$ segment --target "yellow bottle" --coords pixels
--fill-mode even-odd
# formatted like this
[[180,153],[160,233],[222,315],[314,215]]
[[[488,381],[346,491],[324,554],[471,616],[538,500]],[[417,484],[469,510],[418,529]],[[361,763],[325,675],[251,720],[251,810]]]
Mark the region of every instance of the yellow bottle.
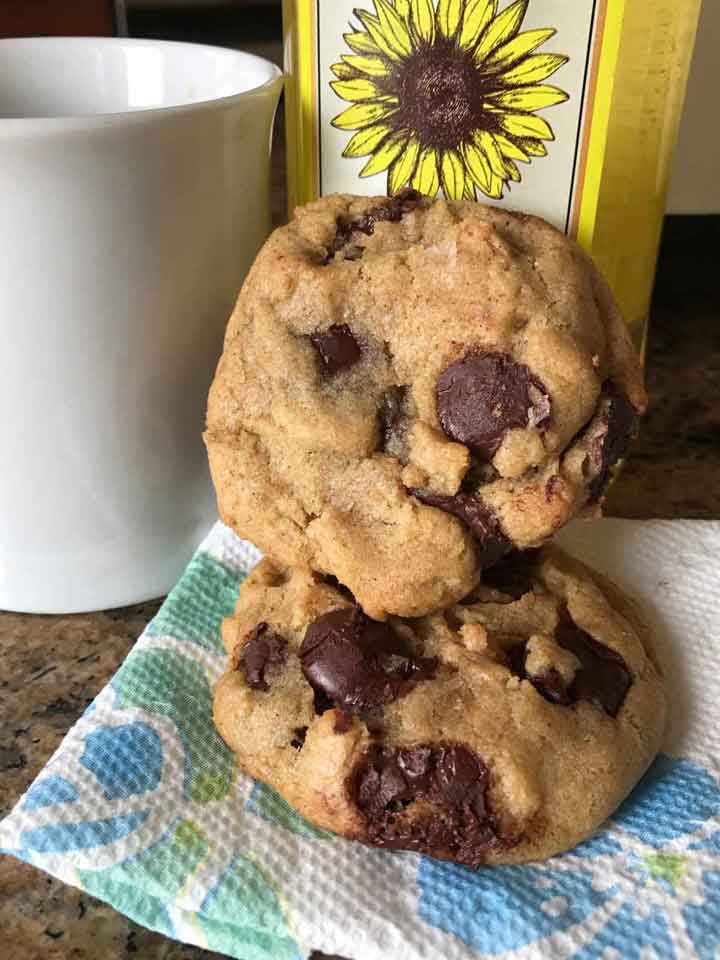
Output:
[[701,0],[284,0],[289,208],[320,195],[340,191],[365,194],[391,193],[408,183],[426,194],[475,199],[537,213],[578,239],[595,258],[612,284],[638,345],[643,346],[668,177]]

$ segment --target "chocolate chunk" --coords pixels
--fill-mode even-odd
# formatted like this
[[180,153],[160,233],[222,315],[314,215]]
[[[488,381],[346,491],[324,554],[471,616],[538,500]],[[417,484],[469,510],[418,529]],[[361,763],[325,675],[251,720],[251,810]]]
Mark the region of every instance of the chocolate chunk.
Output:
[[[468,747],[456,744],[421,744],[410,747],[394,749],[373,745],[358,764],[349,784],[350,792],[366,821],[369,843],[383,847],[416,850],[451,859],[473,866],[479,866],[490,847],[498,845],[499,841],[486,796],[489,779],[488,769]],[[418,815],[410,807],[416,801],[423,801],[423,807],[429,806],[436,808],[428,814],[426,808]]]
[[317,715],[322,715],[328,710],[333,709],[334,705],[332,701],[325,693],[318,689],[314,689],[314,710]]
[[242,649],[240,655],[240,660],[248,686],[255,690],[266,692],[270,689],[266,677],[267,668],[283,666],[287,658],[287,641],[269,628],[268,623],[262,622],[255,627]]
[[436,761],[435,778],[435,785],[437,792],[444,803],[458,807],[468,805],[479,819],[484,819],[486,815],[485,795],[488,779],[488,770],[469,749],[460,746],[455,746],[440,750]]
[[505,640],[508,644],[504,652],[506,664],[513,674],[523,679],[530,679],[525,669],[527,639],[522,637],[515,637],[511,638],[505,637]]
[[[382,221],[399,222],[403,216],[416,208],[422,200],[421,194],[411,189],[404,189],[361,215],[354,217],[346,215],[338,218],[335,236],[327,253],[325,264],[329,263],[337,253],[350,245],[353,235],[360,232],[368,236],[374,234],[375,224]],[[363,251],[354,244],[344,255],[346,259],[358,260]]]
[[536,689],[545,699],[552,703],[560,705],[568,705],[573,702],[571,696],[566,688],[565,682],[559,672],[554,668],[550,668],[529,678]]
[[437,410],[443,431],[449,438],[465,445],[484,459],[491,460],[509,430],[528,426],[544,428],[549,425],[551,405],[548,393],[541,381],[525,365],[517,363],[505,354],[473,352],[447,368],[439,378],[436,389]]
[[294,736],[291,740],[291,744],[297,751],[301,750],[304,745],[308,727],[306,726],[296,727],[294,731]]
[[339,372],[352,367],[361,358],[361,349],[347,324],[334,324],[324,331],[319,331],[311,335],[310,339],[320,358],[323,374],[327,376],[333,376]]
[[416,657],[404,639],[386,624],[368,618],[358,606],[336,609],[317,618],[307,629],[299,654],[304,675],[321,699],[349,712],[371,711],[379,708],[408,692],[417,683],[432,677],[437,666],[435,658]]
[[455,614],[452,608],[448,608],[443,611],[443,617],[449,629],[455,632],[459,632],[463,625],[463,621]]
[[[337,219],[336,234],[333,240],[331,247],[328,251],[328,262],[333,258],[334,254],[349,246],[354,233],[360,232],[370,236],[374,230],[374,221],[370,214],[357,217],[343,216]],[[352,259],[358,259],[354,251],[355,245],[352,245],[353,253]]]
[[503,559],[490,569],[483,573],[482,584],[497,590],[514,600],[518,600],[533,590],[533,584],[532,567],[537,551],[533,550],[513,552]]
[[506,651],[507,664],[513,674],[523,679],[528,679],[545,699],[555,704],[568,705],[581,700],[592,702],[611,716],[616,716],[631,684],[631,677],[623,658],[614,651],[600,643],[576,625],[565,607],[562,613],[554,637],[558,645],[572,652],[581,663],[568,688],[558,670],[551,667],[536,675],[528,674],[525,666],[527,657],[527,641],[520,640]]
[[343,734],[350,730],[352,726],[352,717],[347,713],[341,710],[337,710],[334,721],[333,730],[335,734]]
[[603,425],[593,440],[590,454],[594,476],[589,486],[590,501],[595,501],[600,498],[609,480],[612,467],[624,456],[637,430],[638,416],[629,401],[618,389],[612,381],[606,381],[603,385],[603,390],[600,403],[602,412]]
[[404,386],[393,386],[388,389],[383,396],[379,412],[380,442],[380,450],[404,460],[405,454],[407,426],[406,417],[406,408],[408,392],[408,388]]
[[600,707],[611,716],[616,716],[624,701],[632,682],[631,677],[624,660],[619,654],[599,642],[576,625],[566,609],[556,632],[556,641],[564,648],[571,651],[580,662],[580,667],[576,673],[568,692],[571,700],[587,700]]
[[453,496],[437,494],[411,489],[412,495],[427,505],[435,507],[451,514],[467,524],[475,538],[478,563],[483,569],[493,565],[512,549],[512,544],[502,530],[499,521],[490,508],[478,495],[461,492]]
[[471,493],[477,492],[479,488],[491,483],[500,478],[500,474],[492,464],[487,462],[481,462],[472,454],[469,468],[462,480],[460,488],[462,492]]
[[416,190],[405,186],[390,198],[392,211],[392,215],[388,219],[400,220],[402,216],[415,210],[421,203],[423,199],[423,195]]
[[355,598],[350,589],[339,581],[334,575],[330,574],[315,575],[315,576],[317,580],[332,587],[344,598],[353,603],[355,602]]

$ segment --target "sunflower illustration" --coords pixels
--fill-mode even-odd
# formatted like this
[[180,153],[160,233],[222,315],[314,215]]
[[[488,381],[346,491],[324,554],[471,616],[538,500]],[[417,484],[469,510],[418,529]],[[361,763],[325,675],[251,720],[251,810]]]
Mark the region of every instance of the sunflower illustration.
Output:
[[476,199],[479,192],[491,198],[501,198],[508,182],[522,180],[517,161],[527,163],[548,153],[544,142],[555,139],[550,123],[536,112],[568,100],[567,92],[543,82],[569,60],[563,54],[535,52],[557,32],[552,27],[519,32],[530,0],[516,0],[498,12],[498,0],[373,0],[375,12],[354,9],[359,25],[343,36],[351,52],[331,67],[336,79],[330,84],[336,95],[352,104],[332,120],[333,127],[354,133],[342,154],[349,158],[370,157],[359,174],[366,178],[388,170],[387,190],[391,195],[408,184],[424,194],[435,197],[440,187],[449,199]]

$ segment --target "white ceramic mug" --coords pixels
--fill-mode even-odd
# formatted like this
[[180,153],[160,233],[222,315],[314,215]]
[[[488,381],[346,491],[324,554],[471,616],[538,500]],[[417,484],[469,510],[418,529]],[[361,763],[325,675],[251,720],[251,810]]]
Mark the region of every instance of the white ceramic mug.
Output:
[[0,41],[0,608],[29,612],[75,612],[123,605],[163,594],[172,586],[216,513],[201,437],[207,393],[229,312],[247,269],[269,229],[269,159],[272,124],[282,82],[279,69],[258,57],[222,48],[146,40],[43,38]]

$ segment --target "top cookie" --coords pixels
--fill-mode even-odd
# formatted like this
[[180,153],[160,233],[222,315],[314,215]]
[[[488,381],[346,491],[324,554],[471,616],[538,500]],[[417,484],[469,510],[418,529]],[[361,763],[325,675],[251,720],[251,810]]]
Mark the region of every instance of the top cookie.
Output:
[[540,219],[470,202],[428,201],[409,191],[392,198],[327,197],[298,210],[293,222],[273,234],[258,256],[239,296],[209,399],[206,441],[222,519],[280,561],[329,573],[348,586],[370,616],[419,616],[467,595],[483,570],[510,549],[539,546],[576,513],[600,500],[612,465],[623,454],[645,402],[640,365],[609,289],[586,256],[572,241]]

